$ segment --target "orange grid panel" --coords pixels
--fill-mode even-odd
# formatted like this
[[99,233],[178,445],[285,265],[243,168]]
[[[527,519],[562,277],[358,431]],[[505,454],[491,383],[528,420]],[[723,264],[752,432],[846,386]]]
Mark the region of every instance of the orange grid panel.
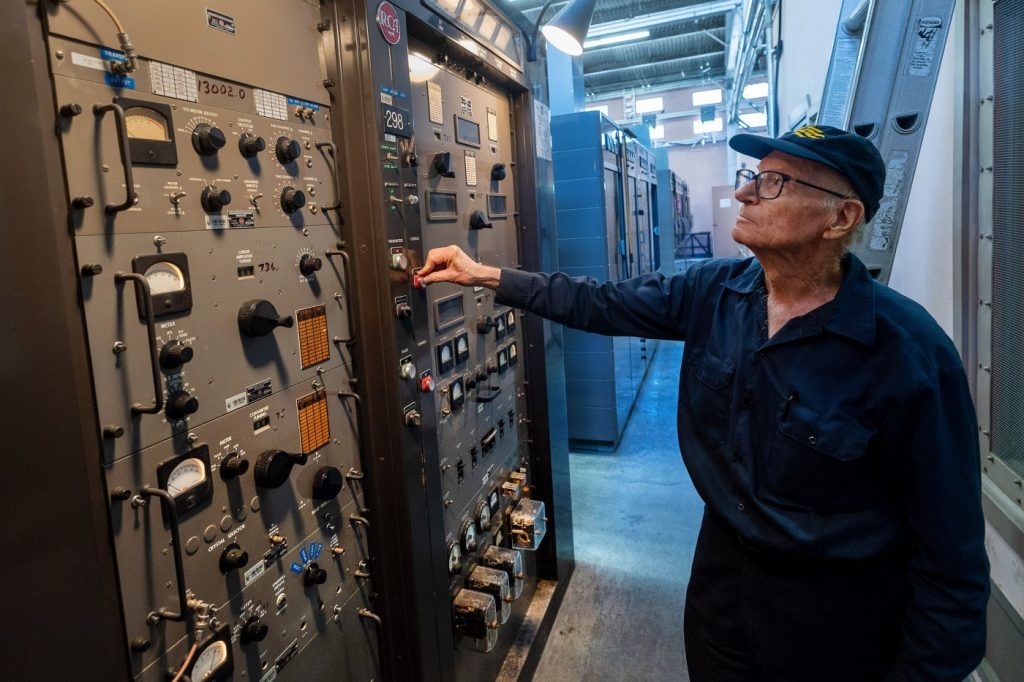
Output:
[[299,424],[301,450],[303,454],[309,454],[326,445],[330,440],[330,429],[327,404],[327,396],[325,391],[320,390],[300,398],[296,401]]
[[298,310],[296,316],[298,320],[298,330],[301,359],[303,369],[330,359],[330,348],[328,337],[326,314],[326,306],[322,304],[315,306]]

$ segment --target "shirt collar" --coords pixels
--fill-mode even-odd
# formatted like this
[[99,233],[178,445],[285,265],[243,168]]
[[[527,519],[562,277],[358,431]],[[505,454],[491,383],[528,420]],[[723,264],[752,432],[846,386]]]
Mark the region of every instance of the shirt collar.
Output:
[[[820,314],[822,328],[869,346],[874,344],[876,337],[875,302],[874,281],[864,264],[851,252],[843,257],[843,279],[835,299],[813,313]],[[746,268],[737,276],[723,283],[724,287],[740,294],[749,294],[762,289],[764,272],[756,258],[751,258]]]

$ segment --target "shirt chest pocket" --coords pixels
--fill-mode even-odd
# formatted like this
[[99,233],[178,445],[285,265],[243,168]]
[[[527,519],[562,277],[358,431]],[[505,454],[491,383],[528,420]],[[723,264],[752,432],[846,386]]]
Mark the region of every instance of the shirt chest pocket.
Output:
[[688,402],[696,436],[707,447],[718,449],[722,445],[729,421],[729,410],[734,374],[734,364],[707,353],[703,353],[693,363],[687,385]]
[[769,501],[784,507],[826,513],[833,513],[863,508],[882,493],[878,461],[868,453],[869,445],[875,433],[874,429],[845,415],[821,415],[797,404],[791,404],[779,414],[767,455],[760,468],[762,494]]

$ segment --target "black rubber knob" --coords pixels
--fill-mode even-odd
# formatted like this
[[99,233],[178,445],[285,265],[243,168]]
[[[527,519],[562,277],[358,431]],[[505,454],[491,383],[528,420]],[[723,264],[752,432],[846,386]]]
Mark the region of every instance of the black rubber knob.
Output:
[[220,211],[231,202],[231,194],[226,190],[221,190],[214,186],[208,186],[202,191],[201,198],[201,203],[205,211],[209,213],[216,213]]
[[280,202],[282,209],[286,214],[291,214],[302,208],[305,204],[305,195],[302,191],[288,185],[282,192]]
[[199,407],[199,401],[187,392],[183,391],[174,396],[168,401],[167,410],[168,416],[173,419],[181,419],[196,412]]
[[343,476],[340,470],[332,466],[324,466],[317,471],[314,477],[312,491],[313,489],[313,499],[324,501],[335,498],[339,494],[343,487]]
[[503,181],[506,177],[506,167],[504,163],[497,163],[492,166],[491,175],[492,180],[497,181]]
[[436,154],[433,158],[433,165],[436,172],[441,176],[450,178],[455,177],[452,155],[449,151]]
[[254,479],[257,486],[265,488],[277,488],[284,484],[289,478],[292,468],[296,464],[305,465],[306,456],[287,452],[280,450],[266,450],[258,456],[254,469]]
[[475,375],[471,374],[465,378],[464,384],[467,390],[471,390],[476,387],[477,383],[477,379]]
[[244,133],[240,136],[239,143],[239,151],[244,158],[253,158],[257,156],[259,152],[265,151],[266,146],[266,142],[264,138],[253,135],[249,133]]
[[302,155],[302,149],[300,143],[287,137],[282,136],[277,139],[275,146],[275,153],[279,161],[285,165],[292,163]]
[[216,154],[226,143],[226,138],[223,132],[219,129],[208,123],[200,123],[194,129],[192,135],[192,141],[194,149],[202,156],[210,156]]
[[295,324],[292,316],[280,316],[271,302],[264,299],[253,299],[243,303],[238,314],[238,323],[241,333],[247,336],[258,337],[268,335],[279,326],[290,328]]
[[484,334],[488,333],[490,329],[494,328],[496,324],[490,316],[482,315],[477,317],[476,325],[476,329],[478,333]]
[[314,585],[320,585],[325,583],[328,577],[326,570],[320,568],[316,562],[312,562],[305,568],[304,583],[307,587]]
[[243,458],[236,453],[232,453],[222,464],[220,468],[222,478],[227,481],[247,472],[249,468],[249,461]]
[[405,160],[406,166],[411,167],[418,167],[418,159],[415,153],[411,152],[407,152],[405,156]]
[[245,567],[248,563],[248,554],[239,547],[239,545],[233,543],[227,546],[227,548],[222,552],[219,563],[221,572],[225,574],[232,570],[237,570]]
[[263,641],[269,633],[269,629],[267,625],[263,624],[258,616],[251,616],[242,627],[240,637],[243,644]]
[[167,370],[173,370],[179,368],[193,359],[194,352],[192,347],[182,343],[177,340],[172,340],[163,346],[160,353],[159,360],[161,367]]
[[492,360],[488,360],[486,363],[486,370],[488,374],[494,374],[498,372],[498,368],[496,363]]
[[469,219],[470,229],[475,230],[489,228],[493,227],[492,223],[488,222],[483,212],[479,210],[474,210],[471,214]]
[[307,277],[322,269],[322,260],[319,258],[305,253],[300,259],[299,263],[299,267],[301,274]]

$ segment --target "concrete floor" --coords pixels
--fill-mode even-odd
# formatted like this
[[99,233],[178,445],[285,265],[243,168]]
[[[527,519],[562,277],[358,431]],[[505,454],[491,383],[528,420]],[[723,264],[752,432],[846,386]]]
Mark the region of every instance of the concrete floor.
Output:
[[676,407],[682,344],[661,341],[617,452],[571,454],[571,475],[576,567],[535,675],[535,682],[616,681],[632,680],[677,682],[687,680],[682,628],[684,596],[703,508],[680,458],[676,434]]

